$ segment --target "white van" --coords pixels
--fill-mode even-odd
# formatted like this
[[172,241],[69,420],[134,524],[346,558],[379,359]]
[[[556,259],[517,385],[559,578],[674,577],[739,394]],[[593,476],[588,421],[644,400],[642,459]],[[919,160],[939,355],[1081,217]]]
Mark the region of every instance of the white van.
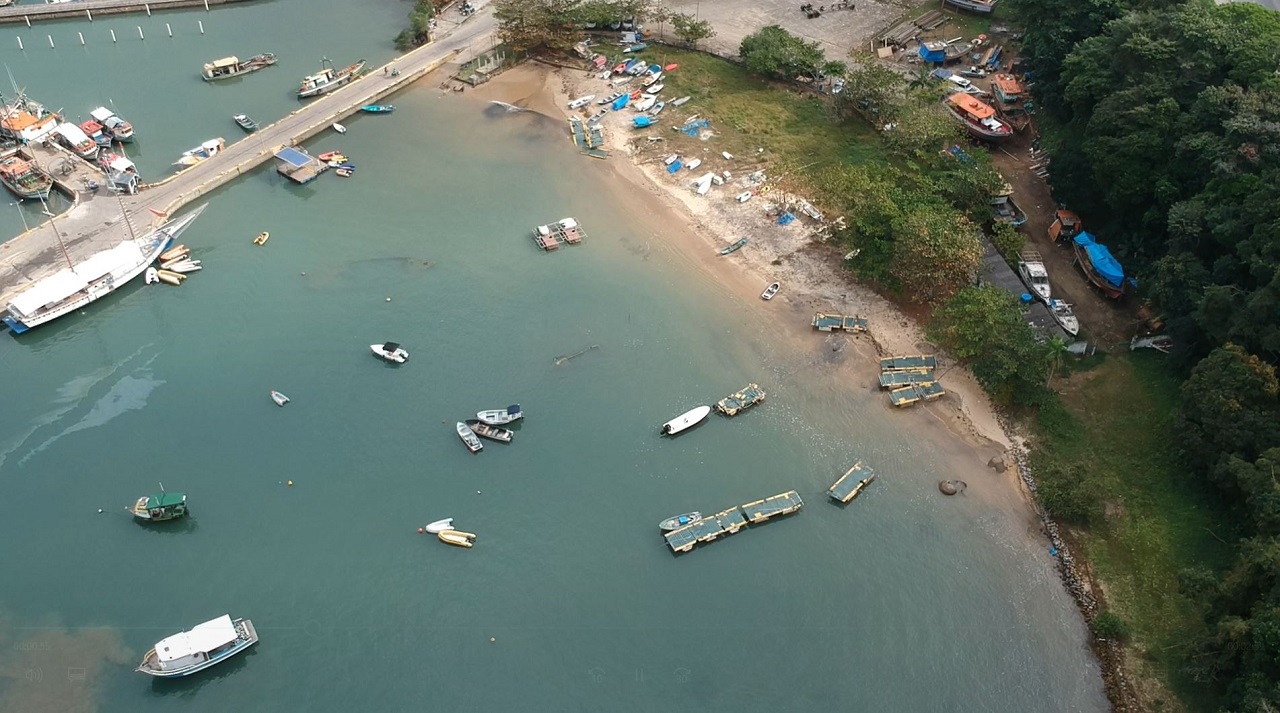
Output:
[[947,80],[963,90],[968,90],[972,85],[970,80],[956,74],[953,74],[947,77]]

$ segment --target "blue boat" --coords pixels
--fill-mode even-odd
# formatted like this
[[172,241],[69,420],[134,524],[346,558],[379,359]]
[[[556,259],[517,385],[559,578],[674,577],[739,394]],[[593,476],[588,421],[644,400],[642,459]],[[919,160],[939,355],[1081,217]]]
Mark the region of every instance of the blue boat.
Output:
[[344,169],[350,171],[354,171],[356,168],[355,164],[346,162],[340,164],[335,168]]
[[638,43],[633,45],[629,46],[623,50],[624,53],[628,53],[639,52],[647,48],[647,43]]
[[390,113],[394,111],[394,105],[366,105],[361,107],[361,111],[368,113]]
[[644,128],[650,126],[653,122],[651,118],[647,116],[642,115],[640,116],[634,117],[633,121],[636,128]]
[[625,107],[629,102],[630,96],[625,94],[614,101],[611,108],[615,111],[619,110]]
[[673,174],[679,171],[683,166],[683,161],[677,160],[670,165],[669,165],[667,169],[668,173]]

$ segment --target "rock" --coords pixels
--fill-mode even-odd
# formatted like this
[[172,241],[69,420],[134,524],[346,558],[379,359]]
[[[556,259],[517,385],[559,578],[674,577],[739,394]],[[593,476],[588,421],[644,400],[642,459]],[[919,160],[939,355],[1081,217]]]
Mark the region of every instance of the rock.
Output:
[[1003,454],[992,457],[989,461],[987,465],[995,470],[999,473],[1004,473],[1007,469],[1007,464]]

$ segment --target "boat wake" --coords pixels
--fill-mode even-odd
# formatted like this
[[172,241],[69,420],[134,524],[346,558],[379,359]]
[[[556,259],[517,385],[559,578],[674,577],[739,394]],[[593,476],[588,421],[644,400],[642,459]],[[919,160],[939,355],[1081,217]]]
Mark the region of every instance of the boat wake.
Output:
[[510,103],[497,100],[492,100],[490,104],[497,107],[501,107],[505,113],[525,112],[530,110],[526,108]]
[[581,355],[591,350],[599,349],[599,345],[592,345],[590,346],[570,355],[563,355],[558,357],[554,360],[554,364],[558,366],[568,362],[568,361]]

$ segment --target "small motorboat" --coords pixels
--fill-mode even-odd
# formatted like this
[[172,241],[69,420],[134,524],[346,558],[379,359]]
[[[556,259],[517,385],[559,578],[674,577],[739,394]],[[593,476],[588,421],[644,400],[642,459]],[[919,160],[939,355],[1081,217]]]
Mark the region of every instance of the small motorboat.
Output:
[[253,239],[253,243],[260,246],[265,244],[268,240],[271,234],[267,231],[264,231],[260,233]]
[[711,407],[706,405],[700,405],[663,424],[659,432],[664,435],[674,435],[690,428],[703,421],[711,413]]
[[157,270],[153,267],[148,267],[145,273],[144,280],[144,284],[153,284],[159,281]]
[[329,151],[318,154],[317,157],[319,160],[327,162],[332,161],[344,162],[348,159],[344,154],[339,151]]
[[337,176],[345,178],[352,177],[354,174],[354,170],[347,168],[337,168],[335,172]]
[[270,394],[272,399],[277,405],[282,407],[290,401],[288,397],[282,393],[271,389]]
[[752,197],[752,193],[749,191],[744,191],[736,197],[737,202],[742,203],[746,202]]
[[389,342],[382,344],[377,344],[369,345],[373,354],[389,362],[402,364],[408,361],[409,356],[408,352],[397,343],[393,342]]
[[702,163],[701,159],[696,158],[686,163],[686,168],[689,170],[693,170],[699,167]]
[[257,122],[246,114],[241,114],[233,115],[233,120],[244,130],[251,133],[255,131],[259,128]]
[[524,415],[519,404],[514,404],[505,409],[498,409],[481,411],[477,413],[477,419],[488,425],[494,425],[501,426],[513,422],[522,418]]
[[463,422],[478,436],[505,443],[511,443],[515,433],[509,429],[486,424],[476,419],[469,419]]
[[378,105],[366,105],[361,107],[361,111],[368,113],[390,113],[394,111],[395,107],[389,104],[385,105]]
[[332,124],[332,128],[338,133],[345,134],[347,130],[346,127],[339,123],[336,122]]
[[483,445],[475,433],[465,422],[456,422],[456,428],[457,434],[470,452],[477,453],[483,449]]
[[201,261],[185,259],[163,268],[177,273],[182,274],[203,270]]
[[452,530],[445,530],[436,534],[439,540],[448,544],[468,548],[472,547],[473,543],[476,538],[476,534],[463,532]]
[[761,297],[762,299],[767,301],[772,299],[777,294],[781,287],[780,282],[773,282],[762,292]]
[[438,534],[447,530],[452,530],[452,524],[453,518],[447,518],[435,521],[425,526],[424,531],[430,534]]
[[659,523],[660,529],[665,532],[676,530],[702,518],[701,512],[694,511],[665,519]]
[[575,110],[583,107],[590,103],[595,97],[595,95],[587,95],[573,100],[568,103],[568,109]]

